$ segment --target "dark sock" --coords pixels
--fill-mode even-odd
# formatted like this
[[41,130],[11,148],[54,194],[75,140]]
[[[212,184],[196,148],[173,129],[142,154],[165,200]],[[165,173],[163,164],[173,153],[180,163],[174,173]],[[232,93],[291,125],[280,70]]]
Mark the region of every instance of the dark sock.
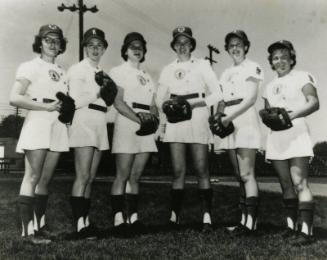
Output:
[[34,201],[34,213],[36,217],[37,225],[39,231],[43,226],[41,228],[41,219],[44,215],[44,220],[45,218],[45,214],[47,206],[48,199],[48,195],[35,194]]
[[311,201],[312,202],[299,202],[299,213],[301,220],[301,226],[305,223],[308,227],[309,234],[306,235],[312,235],[313,221],[315,205],[315,203]]
[[78,225],[77,227],[78,221],[79,219],[84,216],[85,208],[84,210],[85,206],[84,200],[85,201],[84,197],[80,197],[72,196],[70,198],[71,209],[72,207],[73,223],[74,227],[76,227],[77,232],[78,230]]
[[91,199],[89,198],[84,198],[84,212],[83,216],[84,218],[84,222],[86,222],[86,220],[89,215],[89,213],[91,205]]
[[124,195],[111,195],[111,199],[112,211],[113,219],[117,213],[120,212],[124,213],[125,201]]
[[[290,218],[292,221],[294,226],[293,230],[296,230],[297,225],[297,221],[298,207],[299,203],[297,198],[292,198],[294,199],[283,199],[286,220],[287,222],[287,218]],[[288,228],[290,228],[289,225]]]
[[139,195],[137,194],[126,194],[127,210],[129,219],[133,214],[138,212],[138,201]]
[[212,204],[213,192],[211,188],[207,189],[200,189],[198,190],[200,199],[201,201],[202,211],[203,215],[205,213],[209,213],[211,215]]
[[20,195],[18,199],[19,207],[20,218],[21,220],[23,230],[22,235],[24,237],[29,235],[28,232],[28,226],[31,221],[33,222],[33,211],[34,197]]
[[246,223],[247,210],[246,209],[246,197],[242,195],[240,195],[239,200],[239,207],[241,211],[241,214],[245,216],[245,220],[244,223]]
[[177,219],[177,223],[178,222],[180,214],[182,203],[184,195],[184,189],[172,189],[171,192],[171,211],[174,211],[176,215]]
[[255,197],[253,196],[251,197],[246,198],[246,203],[247,217],[247,219],[249,215],[250,216],[252,217],[253,223],[252,227],[250,227],[250,230],[254,230],[255,228],[256,220],[257,222],[258,208],[259,201],[258,197]]

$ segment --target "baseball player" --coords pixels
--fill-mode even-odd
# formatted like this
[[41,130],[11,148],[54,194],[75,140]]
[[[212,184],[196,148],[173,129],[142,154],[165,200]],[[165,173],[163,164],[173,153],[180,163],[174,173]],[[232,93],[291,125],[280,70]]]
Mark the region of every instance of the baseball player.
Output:
[[95,226],[90,225],[89,217],[89,213],[91,202],[91,186],[96,174],[103,150],[109,149],[108,137],[106,123],[106,118],[107,106],[104,100],[100,96],[100,87],[95,80],[95,73],[100,71],[99,63],[107,48],[108,44],[103,31],[97,28],[91,28],[84,33],[82,42],[86,56],[81,62],[72,66],[68,72],[69,83],[71,95],[75,100],[76,108],[75,117],[69,131],[69,139],[70,145],[74,150],[76,176],[73,185],[70,201],[72,209],[76,238],[90,237],[94,236]]
[[[242,213],[239,225],[233,230],[233,234],[248,234],[256,229],[258,201],[258,186],[255,177],[255,161],[257,149],[261,147],[261,134],[258,114],[254,106],[257,96],[259,90],[259,86],[263,79],[263,73],[261,68],[257,63],[246,58],[250,46],[250,42],[245,32],[240,30],[236,30],[227,34],[225,38],[225,49],[232,59],[233,65],[225,70],[222,74],[220,80],[222,86],[224,114],[227,114],[222,119],[222,124],[227,125],[232,121],[235,129],[233,133],[222,139],[218,140],[215,149],[225,149],[227,150],[235,172],[240,184],[240,196],[239,205]],[[221,106],[218,105],[218,111]]]
[[28,110],[18,142],[16,152],[25,154],[25,171],[23,180],[21,184],[18,201],[22,226],[22,236],[30,241],[34,243],[48,243],[51,241],[41,236],[46,228],[45,217],[48,195],[48,191],[47,187],[55,169],[61,152],[69,151],[67,126],[58,120],[59,112],[61,109],[61,103],[56,97],[57,92],[68,93],[68,86],[65,72],[55,61],[58,55],[65,52],[66,46],[66,40],[61,29],[57,26],[52,24],[48,24],[40,27],[38,35],[35,36],[35,40],[33,44],[33,51],[40,55],[36,58],[21,64],[16,73],[16,79],[10,95],[10,104]]
[[[319,102],[316,89],[316,82],[313,76],[308,72],[293,70],[296,63],[296,52],[291,42],[284,40],[271,44],[268,48],[269,57],[268,58],[272,68],[278,76],[266,86],[263,96],[265,101],[265,107],[278,107],[285,108],[291,120],[293,126],[287,130],[277,131],[270,130],[267,137],[266,154],[266,158],[271,160],[280,180],[286,212],[287,228],[283,235],[285,237],[292,237],[291,241],[295,245],[300,245],[313,242],[313,227],[314,205],[313,197],[308,184],[308,174],[309,158],[313,156],[312,144],[308,128],[305,117],[311,114],[319,109]],[[297,220],[299,216],[300,221],[300,225],[297,236],[294,236],[297,226]]]
[[172,123],[168,121],[174,121],[174,118],[168,119],[164,135],[163,142],[169,143],[172,161],[174,176],[171,193],[171,213],[169,225],[176,228],[180,222],[180,214],[184,191],[184,182],[186,170],[186,149],[189,148],[194,164],[194,169],[198,177],[198,182],[199,194],[202,205],[202,213],[203,231],[212,230],[211,207],[213,194],[210,184],[208,165],[208,145],[212,138],[208,122],[209,112],[208,108],[212,105],[217,103],[221,98],[219,87],[219,82],[215,74],[207,61],[193,57],[192,53],[196,47],[196,41],[192,34],[191,27],[180,26],[173,30],[173,39],[171,43],[171,47],[176,53],[177,59],[165,67],[162,71],[160,77],[157,98],[157,104],[160,109],[166,100],[176,100],[174,101],[182,100],[185,106],[188,102],[193,110],[187,116],[188,120]]
[[[135,32],[131,32],[126,35],[121,50],[121,55],[124,62],[110,71],[110,75],[119,87],[117,96],[114,105],[118,113],[115,122],[113,137],[112,151],[115,155],[116,167],[116,176],[111,189],[111,197],[113,214],[114,226],[113,232],[119,234],[126,232],[127,223],[131,224],[129,231],[133,233],[144,232],[145,225],[139,220],[138,213],[139,187],[139,179],[150,156],[150,152],[157,152],[154,135],[159,122],[156,118],[157,112],[154,100],[156,89],[153,81],[148,73],[141,69],[140,65],[145,60],[146,48],[146,42],[142,34]],[[150,134],[144,135],[138,135],[138,131],[142,124],[145,120],[157,120],[156,126]],[[127,204],[128,212],[126,220],[124,214],[125,197]]]

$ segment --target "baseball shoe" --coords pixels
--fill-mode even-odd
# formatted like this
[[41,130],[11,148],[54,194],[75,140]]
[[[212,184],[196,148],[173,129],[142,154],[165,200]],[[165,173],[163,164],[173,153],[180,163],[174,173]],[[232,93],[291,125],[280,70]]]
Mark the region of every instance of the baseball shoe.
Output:
[[290,241],[290,244],[293,246],[297,247],[304,246],[312,244],[316,241],[315,237],[311,235],[308,235],[302,232],[299,232],[295,238]]
[[146,225],[142,222],[138,220],[136,220],[136,221],[129,225],[129,228],[132,234],[137,235],[141,234],[145,234],[147,233],[147,229]]
[[34,230],[34,234],[36,238],[37,237],[47,238],[51,240],[54,238],[54,234],[53,236],[52,232],[46,224],[45,226],[44,226],[38,230]]
[[210,223],[203,223],[201,232],[204,233],[209,233],[213,231],[213,225]]
[[251,230],[246,227],[243,225],[240,224],[234,227],[227,227],[228,234],[234,237],[239,236],[247,236],[254,235],[255,231],[256,230]]
[[281,237],[284,239],[292,239],[296,237],[297,236],[297,232],[295,230],[288,228],[287,228],[281,232]]
[[97,239],[97,237],[95,233],[89,227],[85,227],[78,231],[78,232],[76,231],[72,233],[65,236],[64,239],[65,240],[82,240],[84,239],[89,240],[93,240]]
[[176,222],[169,220],[167,226],[169,230],[176,230],[180,229],[180,224]]
[[30,235],[23,238],[24,242],[36,245],[46,245],[51,243],[52,241],[49,239],[41,237],[37,237],[34,235]]
[[115,226],[112,228],[110,233],[115,237],[122,238],[126,238],[131,236],[131,233],[129,229],[129,225],[126,223],[122,223],[122,224]]

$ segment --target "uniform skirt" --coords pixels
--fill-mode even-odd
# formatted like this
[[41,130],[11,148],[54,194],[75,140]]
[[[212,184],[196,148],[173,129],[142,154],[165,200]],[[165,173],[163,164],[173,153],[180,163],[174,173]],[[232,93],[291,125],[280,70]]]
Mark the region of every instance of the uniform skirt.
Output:
[[62,123],[58,120],[58,112],[38,111],[29,111],[25,119],[18,142],[16,150],[18,153],[22,153],[26,150],[47,149],[58,152],[62,152],[69,151],[68,131],[66,125]]
[[[258,149],[262,148],[261,130],[259,122],[259,118],[257,113],[254,107],[250,107],[248,110],[233,120],[233,122],[235,129],[233,133],[226,137],[222,139],[218,137],[215,137],[215,150],[228,149],[244,148],[253,149]],[[227,114],[237,107],[232,106],[225,108],[225,113]]]
[[275,160],[284,160],[292,158],[301,157],[312,157],[313,153],[312,142],[309,134],[309,130],[304,118],[299,118],[292,121],[293,127],[289,129],[281,131],[270,131],[267,136],[266,155],[266,159]]
[[106,113],[102,111],[91,109],[87,107],[83,107],[83,108],[76,110],[72,124],[69,128],[69,143],[71,148],[78,147],[88,147],[88,146],[97,148],[99,150],[109,150],[109,144],[107,128],[106,119]]
[[123,153],[132,154],[150,152],[158,152],[157,147],[155,141],[155,135],[153,134],[145,136],[138,136],[135,132],[139,129],[140,125],[137,123],[118,113],[115,123],[114,128],[112,149],[112,153]]
[[209,111],[205,106],[200,108],[196,108],[192,110],[192,118],[189,120],[176,123],[171,123],[167,122],[163,141],[166,142],[191,143],[207,144],[212,143],[213,139],[209,126],[208,119],[209,115]]

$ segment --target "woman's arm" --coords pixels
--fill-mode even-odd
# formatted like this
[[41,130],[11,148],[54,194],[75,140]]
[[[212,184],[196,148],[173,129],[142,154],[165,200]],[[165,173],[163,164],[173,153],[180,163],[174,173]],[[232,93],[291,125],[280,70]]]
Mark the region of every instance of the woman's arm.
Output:
[[302,87],[302,92],[306,99],[306,104],[302,106],[299,110],[289,112],[290,119],[292,120],[296,118],[303,117],[307,116],[318,110],[320,105],[319,106],[319,101],[316,89],[312,84],[309,83]]
[[140,119],[136,114],[126,103],[123,98],[124,96],[124,89],[118,86],[117,85],[118,91],[114,102],[114,106],[119,113],[133,121],[139,124],[141,124],[141,120]]
[[16,80],[11,91],[10,96],[10,105],[19,107],[20,108],[31,110],[46,111],[59,111],[61,107],[61,105],[59,101],[54,101],[50,103],[44,103],[35,101],[25,95],[26,92],[28,87],[31,83],[30,81],[24,78],[21,79],[17,80]]

